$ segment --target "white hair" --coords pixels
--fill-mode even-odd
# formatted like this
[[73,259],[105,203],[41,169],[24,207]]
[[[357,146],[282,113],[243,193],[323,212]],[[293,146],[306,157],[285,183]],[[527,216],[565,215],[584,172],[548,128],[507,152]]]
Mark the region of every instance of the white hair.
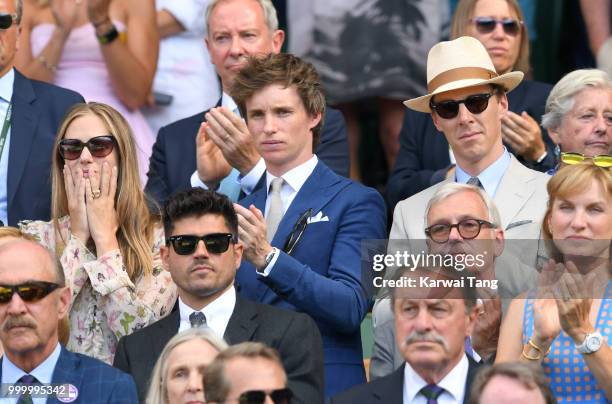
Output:
[[[278,29],[278,19],[276,10],[271,0],[252,0],[257,2],[261,6],[266,24],[271,34]],[[206,23],[206,28],[208,33],[210,33],[210,19],[212,12],[216,6],[224,0],[212,0],[209,4],[207,8],[205,17]]]
[[547,129],[555,129],[560,127],[563,118],[574,106],[576,95],[588,88],[598,88],[612,90],[612,81],[607,73],[601,70],[595,69],[579,69],[566,74],[552,89],[547,99],[545,109],[545,113],[542,117],[542,126]]

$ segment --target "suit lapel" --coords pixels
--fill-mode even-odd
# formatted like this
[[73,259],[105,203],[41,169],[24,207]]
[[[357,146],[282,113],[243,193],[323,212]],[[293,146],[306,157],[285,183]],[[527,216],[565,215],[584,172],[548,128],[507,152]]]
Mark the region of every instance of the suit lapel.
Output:
[[466,355],[468,359],[468,371],[466,379],[464,398],[464,404],[466,404],[469,402],[471,387],[473,381],[475,376],[479,370],[483,366],[475,361],[474,361],[470,355]]
[[516,215],[530,198],[534,191],[533,186],[528,185],[534,175],[525,167],[513,156],[512,155],[510,165],[504,174],[497,190],[494,200],[502,217],[501,217],[504,230],[511,223]]
[[[15,75],[12,99],[13,108],[11,120],[11,133],[9,161],[9,171],[7,184],[8,202],[9,207],[11,205],[27,162],[38,123],[40,112],[35,105],[36,97],[30,81],[15,70]],[[48,175],[48,173],[40,173],[40,175]]]
[[223,337],[231,345],[243,342],[250,341],[255,330],[258,324],[256,322],[257,313],[252,304],[237,294],[236,297],[236,303]]
[[[401,403],[403,400],[403,395],[404,373],[405,363],[391,374],[384,379],[386,380],[380,380],[380,382],[373,385],[372,395],[382,403]],[[364,396],[364,402],[367,402],[367,398]]]
[[180,310],[174,310],[167,316],[156,323],[158,327],[155,331],[155,335],[152,335],[151,342],[153,346],[153,353],[158,356],[163,350],[166,344],[172,337],[178,333],[180,322]]

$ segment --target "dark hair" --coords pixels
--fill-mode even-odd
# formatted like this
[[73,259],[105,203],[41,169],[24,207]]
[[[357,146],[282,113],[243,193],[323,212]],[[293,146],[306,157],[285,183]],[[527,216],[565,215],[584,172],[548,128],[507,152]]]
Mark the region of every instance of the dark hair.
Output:
[[200,217],[207,214],[214,214],[223,216],[226,224],[232,235],[237,239],[238,229],[238,220],[231,200],[226,196],[213,191],[207,190],[200,188],[191,188],[178,193],[166,201],[163,210],[163,218],[165,235],[170,236],[173,230],[175,221],[190,217]]
[[509,362],[487,367],[478,372],[472,385],[469,404],[478,404],[483,391],[486,386],[494,376],[504,376],[517,381],[529,390],[538,389],[543,395],[546,404],[556,404],[557,401],[550,388],[548,381],[541,368],[533,364],[516,362],[516,363]]
[[232,97],[238,106],[242,116],[248,120],[248,115],[246,109],[246,101],[259,91],[272,84],[280,84],[286,88],[295,87],[307,113],[311,116],[321,115],[321,121],[312,129],[313,137],[313,153],[319,141],[325,108],[325,97],[322,89],[319,75],[313,65],[293,55],[280,53],[282,54],[271,54],[265,57],[257,56],[250,57],[248,63],[237,75],[230,91]]

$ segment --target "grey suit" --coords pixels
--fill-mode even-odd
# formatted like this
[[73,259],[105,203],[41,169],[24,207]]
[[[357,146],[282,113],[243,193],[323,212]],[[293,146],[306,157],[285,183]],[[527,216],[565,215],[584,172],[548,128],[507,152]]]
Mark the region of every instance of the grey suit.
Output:
[[[304,314],[280,309],[259,303],[249,301],[237,295],[236,304],[223,337],[230,345],[248,341],[262,342],[278,351],[288,378],[288,384],[299,403],[319,403],[323,401],[323,353],[321,337],[316,325],[310,317]],[[166,343],[178,332],[180,319],[179,311],[175,310],[166,317],[146,327],[120,339],[118,343],[113,365],[117,368],[132,375],[137,385],[140,402],[144,402],[153,368]]]
[[[502,177],[493,199],[500,213],[506,241],[504,252],[496,261],[496,274],[500,284],[514,296],[534,285],[537,278],[536,266],[539,258],[543,254],[543,243],[539,243],[541,226],[548,198],[546,186],[550,176],[525,167],[512,155],[510,165]],[[454,181],[447,179],[397,204],[394,213],[393,225],[390,233],[389,252],[402,251],[420,251],[425,248],[425,209],[429,200],[442,185]],[[389,299],[378,299],[373,309],[374,345],[370,367],[370,375],[372,379],[389,374],[404,361],[396,350],[394,324]]]

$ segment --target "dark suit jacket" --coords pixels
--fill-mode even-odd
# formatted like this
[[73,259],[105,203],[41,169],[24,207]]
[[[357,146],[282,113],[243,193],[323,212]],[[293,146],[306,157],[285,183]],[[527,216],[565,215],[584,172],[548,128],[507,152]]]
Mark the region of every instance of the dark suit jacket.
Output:
[[65,114],[72,105],[85,101],[81,95],[73,91],[42,82],[28,79],[16,70],[12,98],[12,109],[8,173],[8,178],[1,178],[0,181],[7,181],[8,224],[15,227],[20,220],[50,220],[51,182],[50,177],[53,145],[57,130]]
[[[403,393],[404,373],[405,363],[392,373],[384,377],[376,379],[372,382],[355,387],[336,396],[329,400],[327,404],[349,404],[360,403],[358,404],[396,403],[401,404],[403,401]],[[464,404],[469,401],[470,390],[474,377],[481,366],[468,356],[469,364],[464,397]]]
[[[205,120],[204,116],[209,111],[205,111],[160,128],[151,156],[147,182],[145,191],[162,205],[169,197],[180,191],[191,188],[190,179],[196,168],[196,155],[195,148],[196,136],[201,123]],[[340,175],[348,177],[349,173],[349,162],[347,132],[343,116],[338,110],[327,107],[319,144],[316,149],[317,156]]]
[[[450,167],[449,146],[444,134],[436,129],[430,115],[408,109],[405,113],[404,121],[400,134],[400,149],[396,164],[387,184],[387,201],[391,210],[399,202],[445,179],[446,173]],[[509,110],[519,114],[524,110],[539,123],[544,112],[545,103],[552,86],[548,84],[526,80],[508,94]],[[533,164],[517,156],[520,162],[528,167],[538,171],[545,172],[556,165],[553,151],[554,145],[545,130],[541,127],[548,153],[547,157],[539,164]],[[513,152],[511,148],[506,145],[509,151]]]
[[[312,319],[304,314],[296,313],[249,301],[237,295],[236,305],[225,332],[224,338],[230,345],[248,341],[262,342],[278,351],[288,377],[288,384],[301,404],[322,403],[323,385],[323,357],[321,337]],[[121,338],[118,343],[113,365],[133,376],[138,387],[138,393],[141,401],[145,400],[153,367],[166,344],[178,331],[180,320],[179,310],[175,310],[168,316],[130,335]]]
[[[308,209],[312,209],[311,217],[319,220],[309,223],[291,256],[282,251],[268,277],[259,276],[250,262],[243,261],[236,278],[242,294],[249,299],[306,313],[316,321],[323,337],[326,397],[365,381],[360,330],[360,325],[369,308],[368,287],[371,283],[371,267],[362,256],[362,240],[386,238],[386,209],[381,196],[374,190],[335,174],[320,160],[313,172],[305,182],[282,218],[271,244],[282,249],[296,222]],[[267,193],[265,186],[238,202],[244,206],[254,205],[263,212],[266,201]]]
[[[73,403],[102,404],[138,404],[137,390],[132,377],[98,360],[82,354],[71,352],[62,347],[61,352],[52,377],[51,384],[71,384],[78,389],[78,395]],[[56,397],[49,397],[46,403],[61,403]],[[0,367],[0,379],[1,377],[1,365]]]

